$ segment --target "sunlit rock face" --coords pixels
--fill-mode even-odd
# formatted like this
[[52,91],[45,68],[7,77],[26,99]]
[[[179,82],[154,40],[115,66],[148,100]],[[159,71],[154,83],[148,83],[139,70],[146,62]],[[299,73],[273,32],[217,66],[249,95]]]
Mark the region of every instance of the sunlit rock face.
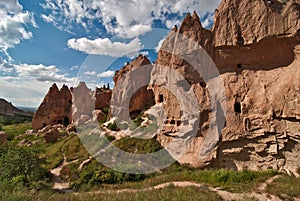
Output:
[[[182,163],[188,163],[196,167],[210,166],[240,170],[245,169],[287,169],[297,174],[296,170],[300,165],[299,145],[300,135],[300,74],[299,69],[300,63],[300,40],[299,36],[300,22],[300,9],[299,1],[252,1],[240,0],[228,1],[224,0],[215,12],[215,21],[212,30],[207,30],[203,28],[196,13],[187,15],[180,28],[175,27],[163,43],[162,48],[155,63],[159,67],[152,70],[151,76],[158,77],[170,77],[170,71],[156,69],[167,67],[181,74],[190,85],[186,90],[193,90],[198,100],[198,104],[200,120],[196,136],[190,144],[189,150],[178,161]],[[219,72],[217,78],[221,79],[224,89],[226,108],[223,112],[225,119],[217,144],[207,138],[215,138],[209,130],[211,123],[216,120],[215,108],[212,104],[212,95],[209,88],[211,80],[205,79],[194,70],[194,66],[181,55],[176,54],[173,49],[182,44],[186,43],[184,47],[188,50],[195,47],[194,42],[199,44],[213,60]],[[165,88],[158,85],[150,85],[154,93],[156,104],[160,104],[164,107],[167,117],[164,128],[157,138],[165,147],[175,138],[180,127],[183,123],[182,117],[183,113],[178,97]],[[181,34],[195,42],[179,40]],[[216,147],[207,146],[207,143],[213,143]],[[207,153],[206,157],[201,157],[202,153]]]
[[37,111],[36,111],[32,121],[32,127],[37,130],[42,128],[48,125],[61,124],[66,126],[70,124],[72,120],[72,96],[71,92],[68,87],[64,85],[59,91],[58,87],[54,83],[50,88],[43,101],[39,107]]

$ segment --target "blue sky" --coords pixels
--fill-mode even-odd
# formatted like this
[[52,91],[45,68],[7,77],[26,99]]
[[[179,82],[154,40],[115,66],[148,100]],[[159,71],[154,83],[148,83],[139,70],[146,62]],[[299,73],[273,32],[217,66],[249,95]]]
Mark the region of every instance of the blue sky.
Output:
[[187,12],[197,11],[204,27],[210,27],[213,21],[213,13],[220,0],[139,0],[8,0],[1,0],[0,5],[0,97],[12,102],[16,106],[38,107],[49,88],[55,81],[60,87],[63,83],[73,87],[80,81],[86,81],[89,87],[101,86],[105,83],[111,82],[114,71],[122,66],[125,62],[129,61],[140,52],[149,56],[152,61],[156,56],[156,50],[160,41],[166,36],[175,24],[179,25]]

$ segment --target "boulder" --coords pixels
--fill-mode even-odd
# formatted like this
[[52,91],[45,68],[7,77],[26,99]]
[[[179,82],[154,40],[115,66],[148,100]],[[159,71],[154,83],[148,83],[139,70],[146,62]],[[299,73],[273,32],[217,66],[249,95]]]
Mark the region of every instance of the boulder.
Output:
[[53,143],[57,141],[60,135],[59,131],[55,129],[51,129],[45,133],[44,134],[44,138],[47,144],[48,143]]
[[7,138],[7,134],[5,132],[1,131],[0,132],[0,144],[4,144],[2,143],[6,142]]

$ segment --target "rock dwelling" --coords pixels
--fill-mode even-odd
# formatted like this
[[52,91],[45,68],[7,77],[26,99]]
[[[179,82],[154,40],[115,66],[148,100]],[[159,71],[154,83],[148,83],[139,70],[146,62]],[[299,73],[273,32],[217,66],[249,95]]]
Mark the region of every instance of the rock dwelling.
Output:
[[[155,65],[165,66],[178,72],[187,80],[191,87],[186,90],[193,90],[198,100],[200,121],[197,134],[186,154],[179,159],[179,163],[188,163],[195,167],[202,167],[207,166],[237,170],[250,169],[254,170],[271,169],[285,169],[297,175],[297,170],[300,166],[300,10],[300,0],[279,1],[273,0],[268,1],[264,0],[249,1],[245,0],[223,0],[215,13],[215,18],[212,30],[208,30],[202,27],[200,20],[196,13],[187,15],[179,28],[175,27],[162,45],[162,49],[159,53]],[[209,88],[209,80],[205,80],[193,70],[193,66],[179,56],[163,50],[163,47],[176,46],[173,35],[179,34],[185,36],[201,45],[214,62],[220,74],[218,75],[224,86],[226,109],[221,115],[224,119],[224,125],[220,128],[221,136],[217,139],[209,133],[209,125],[216,117],[218,108],[211,108],[211,100]],[[167,113],[167,118],[163,129],[156,139],[165,147],[177,134],[178,128],[183,124],[182,119],[183,112],[177,99],[172,93],[161,86],[152,84],[140,89],[131,99],[129,111],[132,114],[141,112],[150,105],[161,104]],[[64,86],[61,93],[54,85],[51,90],[55,100],[50,100],[48,94],[39,110],[43,118],[35,117],[39,123],[34,128],[40,128],[45,123],[52,123],[56,120],[68,123],[72,116],[70,108],[71,95]],[[122,68],[114,77],[116,96],[120,97],[131,87],[125,83],[118,83],[121,77],[139,66],[151,65],[144,56],[139,56],[136,60]],[[44,104],[53,102],[59,106],[51,112]],[[153,76],[160,76],[169,77],[167,73],[155,71],[149,72]],[[207,141],[213,142],[214,147],[208,147],[203,143]],[[64,98],[60,99],[57,94],[65,93]],[[202,153],[206,153],[205,158],[199,157]]]

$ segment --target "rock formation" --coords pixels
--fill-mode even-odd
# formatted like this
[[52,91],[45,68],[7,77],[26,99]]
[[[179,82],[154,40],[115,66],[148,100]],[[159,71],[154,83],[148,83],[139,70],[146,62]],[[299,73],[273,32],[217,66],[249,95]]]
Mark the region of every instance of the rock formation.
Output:
[[55,83],[50,88],[42,103],[41,104],[35,114],[32,121],[32,127],[35,129],[40,129],[46,126],[47,125],[62,124],[66,126],[68,126],[72,120],[72,95],[68,87],[64,85],[63,86],[60,91]]
[[[55,84],[53,84],[43,101],[36,112],[32,121],[33,128],[37,130],[49,125],[61,124],[67,126],[73,122],[79,121],[83,124],[87,120],[92,119],[94,110],[101,110],[105,108],[110,106],[110,102],[112,90],[108,88],[96,88],[95,92],[89,89],[84,82],[80,82],[77,87],[71,87],[70,90],[64,85],[60,91]],[[103,119],[99,113],[99,119]]]
[[89,89],[88,88],[84,82],[80,82],[77,87],[71,88],[72,97],[73,107],[73,118],[71,118],[75,121],[81,117],[83,115],[93,116],[92,115],[92,113],[95,108],[95,101],[93,98],[93,94],[91,90]]
[[148,58],[142,55],[138,55],[132,62],[126,65],[119,71],[117,71],[114,77],[115,86],[113,90],[112,105],[115,107],[113,112],[113,114],[115,110],[117,114],[123,116],[119,113],[123,113],[126,117],[129,112],[131,118],[135,118],[141,112],[150,106],[154,105],[154,95],[152,90],[147,89],[149,83],[150,75],[150,71],[152,66]]
[[[287,169],[295,173],[300,164],[300,87],[300,19],[300,4],[299,0],[281,1],[266,1],[262,0],[254,1],[239,0],[229,1],[224,0],[215,13],[215,21],[212,31],[203,28],[196,13],[187,15],[179,29],[174,28],[163,44],[157,58],[156,65],[170,68],[181,74],[188,82],[194,91],[199,103],[199,113],[200,117],[199,130],[187,153],[178,161],[182,163],[188,163],[196,167],[210,166],[240,170],[245,169],[259,170],[264,169]],[[226,122],[222,129],[218,145],[213,149],[206,149],[205,140],[213,136],[209,132],[209,126],[216,116],[213,112],[211,95],[209,89],[210,83],[215,77],[206,80],[194,70],[193,66],[180,55],[167,50],[186,42],[178,39],[180,34],[196,42],[208,53],[216,65],[220,73],[219,77],[224,85],[226,109],[224,115]],[[159,85],[149,86],[154,92],[156,104],[162,104],[167,114],[164,128],[157,138],[163,146],[168,145],[182,124],[182,108],[180,108],[180,101],[169,91]],[[162,71],[158,68],[152,71],[151,76],[170,77],[169,71]],[[209,152],[206,158],[199,157],[203,151]],[[189,43],[184,48],[193,49],[193,43]],[[198,58],[200,63],[205,62]]]
[[112,91],[109,87],[103,87],[101,88],[96,88],[95,93],[94,91],[95,104],[95,108],[93,109],[100,110],[104,108],[109,107],[110,107],[110,103],[111,99]]

